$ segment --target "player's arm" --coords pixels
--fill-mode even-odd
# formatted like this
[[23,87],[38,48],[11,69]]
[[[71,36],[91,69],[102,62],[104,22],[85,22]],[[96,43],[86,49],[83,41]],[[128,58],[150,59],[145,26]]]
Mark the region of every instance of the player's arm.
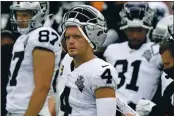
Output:
[[115,116],[116,114],[116,101],[115,90],[111,88],[107,87],[105,88],[100,88],[96,89],[95,94],[96,100],[97,112],[97,116]]
[[116,79],[118,75],[117,74],[114,68],[111,69],[109,65],[104,68],[102,68],[100,72],[102,74],[97,75],[93,78],[92,83],[92,87],[94,90],[94,94],[96,99],[97,115],[98,116],[115,116],[116,114]]
[[51,116],[56,116],[56,112],[55,107],[56,109],[56,105],[55,101],[56,103],[55,96],[53,95],[49,98],[48,103],[48,107],[51,114]]
[[35,48],[32,53],[33,57],[33,61],[34,77],[35,87],[31,97],[30,100],[28,108],[25,114],[25,116],[37,116],[43,106],[50,88],[50,86],[54,70],[55,60],[55,56],[53,52],[49,50],[39,48]]

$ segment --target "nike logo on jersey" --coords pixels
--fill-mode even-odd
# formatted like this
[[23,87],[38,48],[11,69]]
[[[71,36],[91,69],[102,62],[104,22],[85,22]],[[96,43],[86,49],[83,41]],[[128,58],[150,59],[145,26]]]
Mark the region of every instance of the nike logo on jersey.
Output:
[[102,67],[104,68],[105,67],[110,65],[104,65]]

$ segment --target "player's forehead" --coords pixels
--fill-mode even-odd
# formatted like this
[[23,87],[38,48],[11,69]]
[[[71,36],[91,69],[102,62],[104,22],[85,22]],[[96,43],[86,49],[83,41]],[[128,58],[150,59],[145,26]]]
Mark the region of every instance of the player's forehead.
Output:
[[172,58],[172,55],[169,49],[165,50],[162,54],[162,56],[165,60],[165,57],[167,59],[168,58]]
[[33,13],[29,10],[17,10],[16,13],[18,15],[31,15]]
[[130,27],[125,30],[130,31],[135,31],[136,32],[148,30],[142,27]]
[[77,35],[82,35],[80,31],[77,26],[70,26],[66,28],[65,32],[65,36],[70,35],[79,34]]

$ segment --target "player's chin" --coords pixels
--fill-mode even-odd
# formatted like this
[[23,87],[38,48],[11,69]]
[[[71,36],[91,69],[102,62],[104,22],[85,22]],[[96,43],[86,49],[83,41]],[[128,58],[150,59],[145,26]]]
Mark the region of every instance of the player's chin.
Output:
[[74,57],[78,55],[77,54],[75,51],[71,52],[73,51],[68,51],[68,53],[70,57]]
[[28,24],[24,23],[18,23],[18,27],[23,28],[27,28],[28,26]]
[[131,48],[135,49],[139,49],[142,45],[142,43],[137,41],[133,41],[128,44],[132,47]]

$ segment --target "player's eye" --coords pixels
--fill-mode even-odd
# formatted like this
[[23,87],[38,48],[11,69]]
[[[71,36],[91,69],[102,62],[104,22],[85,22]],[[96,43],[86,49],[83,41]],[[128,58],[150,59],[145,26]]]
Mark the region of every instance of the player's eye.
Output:
[[74,38],[75,39],[79,39],[81,37],[78,35],[74,35],[73,39]]
[[65,36],[65,40],[69,40],[70,38],[70,36]]

